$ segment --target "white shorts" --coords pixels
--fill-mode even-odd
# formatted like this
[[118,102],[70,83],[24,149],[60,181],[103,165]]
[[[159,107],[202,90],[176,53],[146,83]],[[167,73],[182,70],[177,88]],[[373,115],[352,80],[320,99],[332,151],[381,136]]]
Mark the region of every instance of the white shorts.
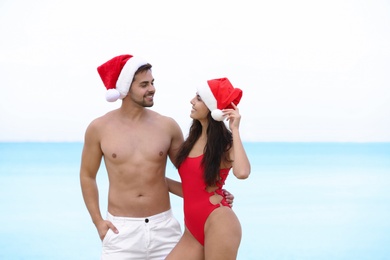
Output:
[[114,217],[109,213],[107,213],[107,220],[111,221],[118,230],[119,234],[115,234],[110,228],[108,231],[102,242],[102,260],[111,260],[138,259],[142,260],[155,259],[165,259],[166,257],[181,238],[182,234],[179,222],[174,217],[171,210],[153,216],[142,218]]

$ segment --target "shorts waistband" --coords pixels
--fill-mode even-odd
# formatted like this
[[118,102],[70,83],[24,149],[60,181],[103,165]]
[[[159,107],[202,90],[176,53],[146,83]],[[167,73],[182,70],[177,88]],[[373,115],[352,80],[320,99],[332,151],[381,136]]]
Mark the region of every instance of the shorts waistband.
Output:
[[152,216],[142,217],[124,217],[114,216],[108,212],[107,213],[107,220],[114,221],[134,222],[136,222],[140,221],[148,223],[149,222],[160,222],[168,219],[172,217],[173,216],[172,209],[170,209],[166,211]]

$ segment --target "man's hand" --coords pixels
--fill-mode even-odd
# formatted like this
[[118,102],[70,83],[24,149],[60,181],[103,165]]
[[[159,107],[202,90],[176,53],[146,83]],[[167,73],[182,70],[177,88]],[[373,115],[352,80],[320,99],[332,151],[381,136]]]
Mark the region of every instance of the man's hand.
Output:
[[99,234],[100,240],[101,238],[102,242],[107,233],[110,228],[115,234],[118,234],[119,232],[115,226],[110,221],[106,220],[103,220],[96,224],[96,227]]
[[228,191],[224,189],[222,189],[223,193],[227,203],[231,206],[229,207],[233,207],[234,195],[232,194]]

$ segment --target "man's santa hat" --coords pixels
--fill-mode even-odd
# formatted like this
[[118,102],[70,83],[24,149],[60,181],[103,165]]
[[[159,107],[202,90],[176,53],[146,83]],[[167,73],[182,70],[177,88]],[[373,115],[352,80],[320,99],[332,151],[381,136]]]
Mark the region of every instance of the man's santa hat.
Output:
[[135,57],[131,55],[126,54],[117,56],[108,61],[97,68],[99,74],[107,90],[106,95],[106,101],[113,102],[122,99],[128,94],[129,89],[134,77],[135,72],[142,66],[148,63],[140,57]]
[[242,95],[242,90],[238,88],[234,88],[230,82],[227,78],[221,78],[217,79],[209,80],[208,79],[207,84],[202,84],[197,87],[198,94],[211,112],[212,118],[217,121],[223,121],[224,119],[222,112],[222,109],[233,108],[231,104],[233,102],[236,106],[240,102]]

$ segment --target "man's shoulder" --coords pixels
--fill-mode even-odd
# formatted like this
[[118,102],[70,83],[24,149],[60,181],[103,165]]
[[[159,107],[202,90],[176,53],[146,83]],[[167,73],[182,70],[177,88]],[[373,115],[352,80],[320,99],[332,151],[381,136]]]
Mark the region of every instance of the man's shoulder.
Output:
[[153,110],[149,110],[151,116],[152,116],[157,120],[164,121],[168,123],[170,122],[172,123],[176,123],[176,122],[172,117],[165,115],[159,113]]
[[153,121],[158,127],[162,127],[167,129],[170,131],[175,131],[180,130],[179,124],[171,117],[166,115],[163,115],[155,111],[150,110],[151,114],[152,118],[153,116]]
[[109,121],[113,119],[115,116],[115,110],[111,111],[110,111],[105,114],[102,115],[92,120],[90,123],[91,126],[105,124]]

